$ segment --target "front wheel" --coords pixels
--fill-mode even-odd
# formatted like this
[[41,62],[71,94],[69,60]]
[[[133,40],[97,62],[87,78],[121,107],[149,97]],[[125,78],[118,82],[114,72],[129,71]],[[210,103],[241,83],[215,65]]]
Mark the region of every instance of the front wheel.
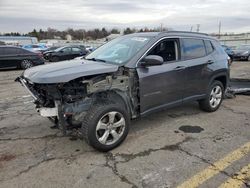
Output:
[[219,80],[218,82],[217,80],[213,82],[209,88],[207,95],[208,96],[204,99],[199,101],[199,105],[201,109],[207,112],[213,112],[217,110],[220,106],[222,102],[224,94],[224,89],[223,85]]
[[88,144],[89,144],[96,149],[100,151],[108,151],[113,149],[118,146],[123,142],[127,135],[129,130],[130,119],[128,113],[123,105],[109,101],[99,101],[91,107],[91,108],[87,113],[82,124],[82,132],[84,137]]

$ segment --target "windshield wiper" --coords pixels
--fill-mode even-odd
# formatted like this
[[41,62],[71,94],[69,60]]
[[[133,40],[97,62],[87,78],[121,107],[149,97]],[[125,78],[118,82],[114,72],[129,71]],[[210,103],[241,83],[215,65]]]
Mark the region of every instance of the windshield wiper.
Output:
[[89,58],[91,59],[87,59],[85,60],[95,61],[106,62],[106,60],[94,58]]

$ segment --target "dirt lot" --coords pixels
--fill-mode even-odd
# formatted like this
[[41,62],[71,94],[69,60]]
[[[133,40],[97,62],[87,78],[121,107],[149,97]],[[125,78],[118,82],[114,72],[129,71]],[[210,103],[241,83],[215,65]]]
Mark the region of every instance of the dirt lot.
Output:
[[[50,129],[51,124],[46,118],[42,118],[35,112],[31,97],[19,84],[14,82],[14,78],[21,74],[21,71],[0,71],[0,187],[6,188],[17,187],[69,187],[73,188],[82,187],[159,187],[211,187],[240,185],[245,188],[250,182],[250,96],[239,95],[235,98],[225,100],[220,109],[214,113],[206,113],[199,110],[197,103],[185,104],[184,106],[161,112],[133,122],[128,137],[120,147],[108,153],[101,153],[94,150],[81,140],[70,137],[62,137],[58,130]],[[250,62],[235,62],[232,67],[232,76],[250,78]]]

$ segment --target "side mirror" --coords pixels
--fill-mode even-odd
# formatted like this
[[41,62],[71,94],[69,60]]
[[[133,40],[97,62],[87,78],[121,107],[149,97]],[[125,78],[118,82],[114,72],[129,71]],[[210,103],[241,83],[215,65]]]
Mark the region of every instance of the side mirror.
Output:
[[62,53],[65,51],[61,50],[58,52]]
[[164,61],[162,57],[157,55],[149,55],[144,58],[142,60],[140,64],[140,65],[145,67],[149,66],[153,66],[162,65]]

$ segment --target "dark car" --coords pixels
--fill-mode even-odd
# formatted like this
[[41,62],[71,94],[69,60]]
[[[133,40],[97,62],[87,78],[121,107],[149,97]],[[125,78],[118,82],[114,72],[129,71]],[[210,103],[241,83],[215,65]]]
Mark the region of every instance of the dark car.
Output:
[[228,55],[231,59],[232,61],[234,56],[234,51],[229,47],[225,45],[222,45],[223,48]]
[[51,62],[55,62],[65,60],[75,59],[73,58],[77,57],[82,56],[87,54],[89,52],[86,49],[81,46],[64,46],[66,47],[61,47],[54,50],[44,52],[43,55],[43,57],[47,60]]
[[200,108],[205,111],[210,112],[214,112],[220,107],[229,78],[228,56],[223,49],[217,40],[205,34],[192,33],[188,32],[175,32],[149,33],[139,33],[122,36],[111,41],[98,48],[84,59],[60,62],[56,64],[51,64],[26,70],[23,75],[17,78],[33,97],[38,110],[42,116],[54,119],[60,129],[66,134],[71,127],[78,128],[87,142],[95,148],[101,151],[108,151],[118,146],[126,137],[128,133],[131,120],[148,115],[150,113],[179,105],[189,101],[198,101]]
[[47,49],[42,51],[43,54],[49,51],[51,51],[55,50],[59,48],[59,46],[54,46],[47,48]]
[[236,60],[245,60],[250,61],[250,45],[241,45],[237,47],[236,48],[234,51],[233,59]]
[[26,69],[37,65],[41,65],[44,64],[44,61],[40,54],[35,53],[18,47],[10,46],[0,46],[0,68],[19,68]]

